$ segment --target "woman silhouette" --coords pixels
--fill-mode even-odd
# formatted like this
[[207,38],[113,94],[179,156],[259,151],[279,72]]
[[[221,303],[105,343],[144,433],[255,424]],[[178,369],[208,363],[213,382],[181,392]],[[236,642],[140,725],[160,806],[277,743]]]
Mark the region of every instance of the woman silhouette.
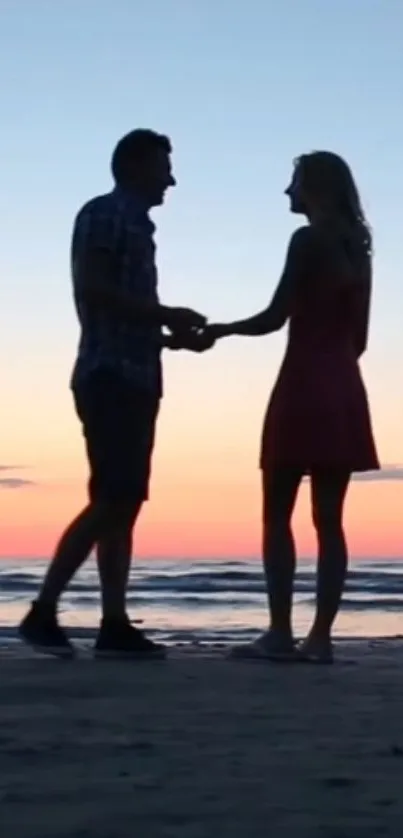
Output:
[[[214,324],[206,330],[212,339],[230,335],[263,335],[279,330],[289,319],[289,332],[287,350],[268,406],[263,429],[260,464],[263,478],[263,554],[271,620],[269,629],[253,643],[233,650],[236,656],[327,662],[332,662],[331,629],[340,604],[347,568],[347,550],[342,523],[343,507],[352,472],[378,469],[379,465],[372,432],[367,398],[358,363],[367,345],[371,289],[371,236],[352,174],[344,160],[331,152],[317,151],[297,158],[291,182],[286,190],[292,212],[305,215],[309,223],[296,231],[291,238],[283,274],[269,307],[254,317],[229,324]],[[310,475],[313,520],[318,539],[317,600],[314,622],[306,640],[296,649],[291,622],[295,551],[290,521],[300,483],[305,475]]]

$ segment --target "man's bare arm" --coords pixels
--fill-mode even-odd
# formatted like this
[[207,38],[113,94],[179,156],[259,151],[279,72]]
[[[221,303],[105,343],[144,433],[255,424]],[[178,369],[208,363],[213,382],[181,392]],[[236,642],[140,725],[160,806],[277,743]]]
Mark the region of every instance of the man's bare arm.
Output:
[[91,306],[115,312],[119,316],[132,319],[134,323],[145,325],[165,325],[169,328],[196,328],[204,326],[207,318],[191,309],[170,307],[138,298],[128,290],[117,286],[115,281],[117,267],[114,255],[106,249],[98,248],[91,250],[73,266],[74,282],[77,293]]

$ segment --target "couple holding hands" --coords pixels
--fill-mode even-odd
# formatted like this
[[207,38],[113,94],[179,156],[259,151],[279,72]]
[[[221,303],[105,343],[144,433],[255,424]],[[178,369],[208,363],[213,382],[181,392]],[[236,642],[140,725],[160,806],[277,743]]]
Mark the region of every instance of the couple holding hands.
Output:
[[[35,648],[58,655],[73,656],[74,648],[58,620],[57,609],[61,594],[92,551],[96,551],[102,595],[102,619],[95,645],[96,656],[165,657],[166,650],[130,623],[125,607],[135,525],[148,490],[156,424],[163,391],[161,356],[163,347],[201,352],[211,348],[216,340],[232,335],[259,337],[277,331],[288,323],[288,343],[264,419],[260,453],[263,500],[263,562],[269,609],[268,629],[252,643],[231,649],[231,656],[290,662],[329,663],[333,661],[331,630],[340,605],[347,570],[348,554],[343,528],[343,508],[352,472],[379,469],[367,398],[358,363],[367,346],[372,274],[372,239],[354,179],[346,162],[335,153],[320,151],[302,155],[294,163],[291,181],[286,190],[291,212],[305,216],[306,221],[291,237],[281,278],[269,305],[256,315],[232,323],[207,325],[204,317],[191,309],[163,307],[158,298],[153,224],[148,210],[163,203],[166,191],[175,185],[169,138],[150,130],[136,129],[118,141],[111,160],[114,190],[88,202],[77,215],[72,238],[72,271],[74,296],[81,334],[71,385],[76,411],[83,428],[90,471],[88,503],[62,535],[37,597],[20,626],[20,636]],[[297,645],[292,630],[292,601],[296,556],[291,519],[299,487],[305,476],[310,478],[313,520],[318,540],[317,596],[316,613],[308,637]]]

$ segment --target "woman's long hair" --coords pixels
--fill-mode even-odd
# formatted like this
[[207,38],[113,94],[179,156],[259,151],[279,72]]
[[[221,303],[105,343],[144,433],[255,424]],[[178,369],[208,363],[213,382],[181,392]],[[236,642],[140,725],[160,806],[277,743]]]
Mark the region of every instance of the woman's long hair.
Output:
[[326,151],[316,151],[300,156],[295,162],[302,186],[309,192],[319,197],[323,197],[323,201],[340,227],[340,231],[346,247],[354,261],[358,259],[362,266],[370,270],[372,251],[372,237],[370,228],[363,209],[359,193],[351,170],[347,163],[337,154]]

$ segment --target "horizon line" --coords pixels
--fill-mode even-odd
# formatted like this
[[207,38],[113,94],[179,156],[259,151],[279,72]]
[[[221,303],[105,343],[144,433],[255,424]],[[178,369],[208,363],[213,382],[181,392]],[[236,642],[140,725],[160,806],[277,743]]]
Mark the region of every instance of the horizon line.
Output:
[[[174,555],[163,555],[135,554],[132,558],[133,565],[137,562],[170,562],[174,563],[183,562],[204,562],[240,563],[257,562],[262,563],[262,557],[258,555],[235,556],[227,555],[222,555],[218,556],[212,555],[188,556]],[[388,562],[403,562],[403,555],[389,554],[391,555],[369,555],[356,554],[350,555],[349,560],[355,562],[355,561],[372,562],[377,561]],[[51,562],[51,556],[31,555],[21,555],[0,555],[0,562]],[[297,558],[297,562],[316,562],[318,559],[317,555],[303,555]],[[86,561],[95,559],[95,555],[90,555]]]

